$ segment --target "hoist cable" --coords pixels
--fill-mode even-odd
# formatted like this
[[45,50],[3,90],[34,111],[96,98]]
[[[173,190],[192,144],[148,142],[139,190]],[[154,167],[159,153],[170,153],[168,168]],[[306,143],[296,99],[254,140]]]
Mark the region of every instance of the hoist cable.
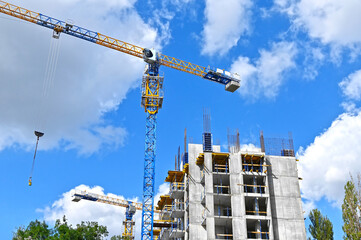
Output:
[[[37,138],[35,150],[33,158],[32,166],[31,168],[29,180],[29,186],[33,185],[32,184],[32,178],[35,162],[36,156],[39,139],[39,136],[37,136]],[[36,135],[36,130],[35,133]]]
[[[50,101],[46,101],[50,94],[51,89],[54,87],[54,82],[56,70],[58,62],[59,53],[60,47],[60,40],[52,38],[50,45],[50,48],[48,56],[47,61],[44,77],[43,84],[42,94],[40,98],[40,102],[38,110],[38,113],[36,117],[36,129],[40,130],[44,129],[46,124],[47,119],[42,113],[47,112],[47,107]],[[32,186],[32,177],[34,169],[39,139],[41,137],[45,134],[39,131],[33,131],[37,137],[35,149],[32,164],[29,180],[29,186]]]

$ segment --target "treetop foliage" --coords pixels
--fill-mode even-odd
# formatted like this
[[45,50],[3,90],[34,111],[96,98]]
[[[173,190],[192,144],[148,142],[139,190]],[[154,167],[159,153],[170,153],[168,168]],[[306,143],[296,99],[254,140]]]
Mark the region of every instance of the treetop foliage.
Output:
[[31,221],[29,225],[25,228],[20,226],[13,235],[13,240],[101,240],[108,236],[108,232],[106,227],[100,225],[96,222],[81,222],[81,224],[77,224],[75,228],[70,224],[68,224],[67,220],[64,215],[62,220],[57,219],[54,228],[49,228],[45,221],[41,222],[37,220]]
[[344,232],[344,240],[361,240],[361,177],[359,173],[357,176],[357,181],[356,183],[351,175],[351,180],[347,182],[344,188],[345,190],[345,194],[344,201],[342,205],[342,215],[344,222],[344,224],[342,228]]
[[309,218],[311,222],[308,229],[313,239],[320,240],[333,240],[333,226],[331,222],[327,217],[328,216],[323,216],[321,212],[317,209],[312,209],[309,214]]

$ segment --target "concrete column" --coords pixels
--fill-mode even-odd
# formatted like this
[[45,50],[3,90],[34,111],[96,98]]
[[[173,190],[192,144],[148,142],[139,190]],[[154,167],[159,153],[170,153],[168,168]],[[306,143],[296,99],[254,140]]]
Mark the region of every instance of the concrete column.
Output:
[[[184,178],[184,187],[185,191],[184,192],[184,204],[185,208],[184,221],[184,226],[186,230],[187,226],[187,223],[189,223],[188,218],[188,211],[186,210],[187,208],[187,199],[189,202],[188,196],[188,192],[186,191],[187,187],[187,182],[189,181],[187,173]],[[185,235],[184,239],[189,239],[188,233],[189,232],[185,231]]]
[[295,240],[302,240],[306,239],[305,222],[304,224],[302,209],[302,201],[299,186],[296,159],[293,157],[267,156],[267,159],[272,167],[268,167],[268,177],[270,196],[270,200],[272,212],[272,219],[274,239],[282,240],[286,240],[290,239]]
[[207,240],[207,236],[205,228],[201,225],[202,223],[202,215],[204,208],[201,202],[201,192],[203,191],[203,187],[200,183],[200,167],[196,164],[196,160],[200,153],[203,152],[203,148],[202,144],[188,144],[189,160],[189,174],[193,180],[189,179],[189,189],[187,195],[189,199],[189,212],[188,210],[189,218],[189,232],[188,239],[193,240]]
[[239,153],[231,153],[229,159],[230,180],[231,196],[232,218],[232,224],[233,240],[243,240],[247,239],[247,232],[245,216],[245,200],[243,190],[243,184],[244,184],[242,171],[242,167]]
[[214,214],[214,210],[213,189],[213,172],[212,174],[213,168],[212,153],[208,152],[207,152],[205,153],[204,154],[204,165],[207,169],[209,171],[205,171],[205,185],[206,203],[206,207],[208,211],[207,216],[206,222],[207,238],[208,240],[212,240],[215,239],[215,233]]

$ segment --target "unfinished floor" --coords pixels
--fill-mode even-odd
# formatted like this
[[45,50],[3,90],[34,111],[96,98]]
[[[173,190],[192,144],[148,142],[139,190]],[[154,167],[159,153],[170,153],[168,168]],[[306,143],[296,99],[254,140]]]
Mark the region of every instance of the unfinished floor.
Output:
[[299,184],[296,158],[284,151],[281,155],[290,155],[292,156],[277,156],[267,155],[260,149],[254,149],[247,151],[238,150],[229,152],[220,152],[220,146],[200,144],[188,144],[188,152],[183,155],[181,166],[176,170],[169,171],[165,181],[170,183],[170,189],[169,194],[162,196],[157,206],[161,213],[159,219],[155,222],[168,223],[167,227],[155,228],[154,233],[155,239],[189,239],[193,240],[230,239],[244,240],[249,239],[306,240],[306,235]]

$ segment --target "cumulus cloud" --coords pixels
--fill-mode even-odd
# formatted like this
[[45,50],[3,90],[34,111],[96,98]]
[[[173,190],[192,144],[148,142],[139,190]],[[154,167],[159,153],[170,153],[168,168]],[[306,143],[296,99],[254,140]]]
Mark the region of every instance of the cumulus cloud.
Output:
[[278,93],[280,87],[284,81],[284,74],[289,70],[295,66],[295,58],[297,51],[296,45],[291,42],[280,42],[278,43],[273,43],[271,50],[266,50],[264,49],[260,50],[260,57],[256,60],[254,64],[250,62],[250,58],[241,56],[232,64],[231,69],[232,72],[237,72],[241,77],[241,88],[238,90],[242,96],[253,96],[254,100],[258,97],[264,96],[268,98],[274,98]]
[[202,36],[203,39],[202,54],[210,55],[219,54],[223,55],[229,51],[232,47],[236,46],[241,36],[250,30],[250,23],[252,2],[249,0],[231,0],[227,1],[207,0],[205,12],[206,22],[203,29]]
[[303,201],[303,205],[304,215],[305,217],[309,217],[308,216],[311,210],[315,209],[316,207],[316,205],[314,201]]
[[[83,221],[96,221],[101,225],[106,226],[109,232],[109,236],[117,235],[121,235],[124,228],[122,223],[125,219],[125,208],[92,201],[82,200],[78,202],[72,202],[72,196],[75,191],[85,191],[97,194],[104,195],[104,189],[99,186],[91,187],[84,185],[80,185],[69,191],[64,193],[63,193],[61,198],[57,200],[50,206],[48,206],[43,209],[39,209],[36,211],[44,213],[44,220],[53,225],[57,219],[61,219],[65,215],[69,223],[75,226]],[[140,236],[141,211],[137,211],[134,217],[136,223],[135,230],[135,235]],[[106,196],[124,199],[124,197],[109,193]],[[138,199],[127,199],[133,201],[138,201]]]
[[179,17],[180,15],[184,15],[188,17],[191,15],[195,15],[195,11],[189,11],[189,8],[186,8],[195,0],[161,0],[163,1],[157,2],[157,6],[152,2],[149,1],[148,4],[154,8],[152,11],[153,12],[152,17],[149,22],[151,26],[157,26],[157,28],[159,33],[158,40],[162,42],[164,45],[168,44],[172,36],[172,32],[170,26],[172,21],[175,17]]
[[[114,147],[123,145],[126,135],[126,130],[122,127],[105,120],[106,113],[117,109],[129,90],[138,86],[145,65],[142,60],[104,47],[65,35],[60,35],[60,52],[55,76],[54,85],[50,90],[47,98],[42,97],[43,78],[46,67],[48,55],[52,32],[48,29],[32,24],[28,24],[4,15],[0,23],[1,34],[0,45],[1,56],[0,61],[1,82],[0,95],[0,110],[2,114],[0,121],[0,150],[16,145],[26,148],[33,145],[35,139],[33,132],[40,122],[43,128],[37,129],[45,132],[39,149],[49,149],[59,147],[66,149],[74,149],[87,154],[95,152],[103,145]],[[35,0],[30,2],[16,1],[14,3],[56,18],[66,20],[71,18],[74,24],[91,29],[140,46],[159,47],[161,43],[157,41],[157,29],[153,28],[142,19],[134,8],[135,0],[77,1],[60,1]]]
[[348,98],[354,100],[360,100],[361,96],[361,70],[359,70],[353,73],[352,73],[341,81],[339,84],[340,88],[341,88],[344,95]]
[[361,17],[359,13],[361,10],[361,2],[353,0],[345,0],[341,1],[335,0],[321,0],[317,1],[309,0],[302,0],[298,1],[292,0],[274,0],[274,4],[280,11],[285,12],[289,15],[294,26],[307,32],[310,37],[314,39],[318,39],[321,43],[333,45],[334,50],[336,50],[340,47],[354,48],[356,46],[360,46],[361,40],[361,34],[358,30]]
[[[52,204],[42,209],[37,209],[37,211],[43,213],[44,217],[44,220],[53,225],[57,219],[61,219],[65,215],[69,223],[75,226],[83,221],[96,221],[101,225],[106,226],[109,232],[109,236],[117,235],[121,235],[124,229],[123,222],[125,219],[125,213],[126,209],[123,207],[115,206],[98,202],[94,202],[86,200],[82,200],[78,202],[73,202],[72,197],[75,191],[85,191],[87,192],[125,200],[124,196],[122,196],[110,193],[105,194],[103,188],[99,186],[90,187],[85,185],[80,185],[67,192],[63,193],[61,197]],[[141,233],[141,210],[137,210],[137,211],[133,218],[135,225],[134,229],[135,239],[140,239]],[[155,206],[160,198],[160,196],[169,192],[169,183],[160,184],[157,194],[155,196]],[[141,199],[135,198],[130,199],[125,199],[136,202],[141,202]]]
[[323,62],[325,58],[325,55],[320,47],[313,47],[308,44],[304,44],[302,51],[303,51],[305,56],[304,63],[304,78],[310,80],[312,80],[316,78],[318,74],[318,69]]
[[356,104],[354,102],[350,101],[345,101],[347,102],[342,102],[341,105],[345,112],[352,113],[356,113],[361,110],[356,106]]
[[158,203],[159,199],[160,201],[160,196],[164,195],[169,194],[169,189],[170,191],[169,184],[170,183],[164,183],[159,186],[157,194],[154,197],[154,206],[156,207]]
[[253,144],[241,144],[240,149],[240,151],[253,152],[261,152],[261,148],[257,147]]
[[308,146],[305,150],[300,149],[298,154],[300,160],[299,164],[300,176],[304,178],[300,183],[303,197],[310,201],[317,201],[324,197],[329,201],[340,207],[342,203],[344,194],[344,185],[349,179],[349,173],[354,174],[361,171],[361,163],[358,158],[361,154],[361,149],[358,144],[361,140],[361,110],[356,113],[345,113],[340,115],[325,132],[316,137],[313,143]]

